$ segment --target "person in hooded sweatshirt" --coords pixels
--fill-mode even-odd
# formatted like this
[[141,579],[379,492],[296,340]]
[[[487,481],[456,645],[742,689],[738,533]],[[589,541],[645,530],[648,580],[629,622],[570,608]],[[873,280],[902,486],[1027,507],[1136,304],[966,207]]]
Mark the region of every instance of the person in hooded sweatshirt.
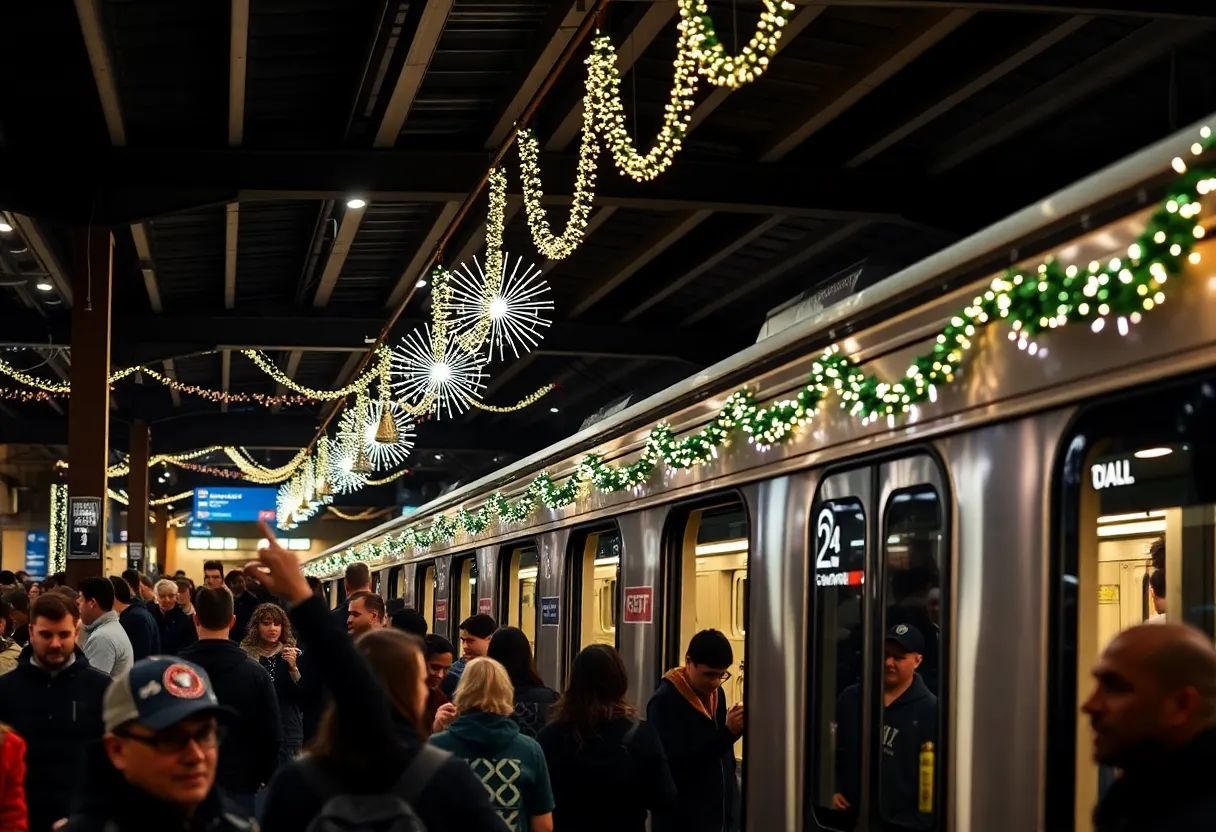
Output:
[[180,657],[198,665],[207,672],[219,702],[238,714],[219,753],[217,780],[227,796],[251,816],[254,812],[254,801],[257,791],[270,780],[278,765],[282,735],[275,686],[268,672],[228,636],[235,621],[231,591],[222,587],[199,589],[195,598],[195,619],[199,641],[181,651]]
[[[898,624],[887,630],[883,679],[883,713],[880,772],[879,811],[885,832],[934,829],[934,813],[920,811],[919,800],[920,755],[926,743],[937,744],[938,701],[917,672],[925,650],[924,637],[917,628],[907,624]],[[834,809],[855,814],[861,791],[861,721],[863,704],[859,685],[852,685],[843,691],[837,702],[837,790],[833,798]]]
[[667,672],[647,704],[647,720],[659,733],[678,796],[675,812],[653,814],[652,825],[654,832],[719,832],[732,826],[738,794],[734,745],[743,735],[744,712],[742,702],[728,707],[721,686],[731,675],[728,668],[733,664],[733,651],[727,638],[717,629],[699,631],[690,641],[683,666]]
[[514,718],[514,691],[506,670],[499,662],[487,657],[476,657],[468,662],[456,689],[454,702],[459,715],[446,730],[431,737],[431,744],[467,760],[474,773],[481,779],[499,815],[512,832],[552,832],[553,797],[544,754],[535,740],[522,734]]
[[549,720],[551,710],[558,697],[557,692],[545,685],[536,668],[529,640],[523,631],[514,627],[506,627],[496,630],[491,638],[487,655],[501,664],[506,669],[514,689],[514,717],[524,735],[534,738]]
[[174,829],[186,832],[244,832],[258,828],[252,818],[224,798],[215,781],[218,754],[229,712],[220,705],[204,669],[173,656],[156,656],[139,661],[111,683],[104,699],[105,737],[88,748],[83,776],[77,781],[65,832],[149,832]]
[[111,677],[91,667],[82,649],[76,646],[79,612],[75,602],[61,593],[53,592],[40,595],[31,607],[30,644],[22,651],[17,669],[0,677],[0,722],[12,727],[27,743],[25,786],[31,832],[48,832],[54,823],[68,816],[70,791],[63,786],[79,769],[85,747],[103,735],[102,702]]

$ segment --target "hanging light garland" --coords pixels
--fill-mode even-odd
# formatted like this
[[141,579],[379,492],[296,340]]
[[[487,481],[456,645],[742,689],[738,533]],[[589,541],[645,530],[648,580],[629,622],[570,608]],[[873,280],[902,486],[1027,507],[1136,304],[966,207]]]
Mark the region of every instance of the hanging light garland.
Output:
[[551,260],[561,260],[573,253],[582,242],[595,193],[596,167],[599,150],[593,123],[595,113],[591,92],[589,88],[584,98],[583,135],[579,156],[569,217],[566,228],[561,236],[555,236],[552,232],[543,203],[543,187],[540,175],[538,142],[530,130],[520,130],[517,139],[525,212],[532,236],[539,252]]
[[48,534],[49,565],[48,574],[58,574],[66,569],[66,552],[68,540],[68,490],[66,485],[53,482],[50,488],[50,520]]
[[765,11],[761,13],[756,30],[737,56],[728,55],[718,38],[707,4],[702,0],[678,0],[681,32],[689,32],[692,48],[689,56],[695,64],[698,72],[712,84],[734,89],[754,81],[767,69],[770,59],[776,51],[784,28],[796,6],[786,0],[763,0]]
[[547,384],[522,399],[514,405],[504,406],[490,405],[475,399],[469,400],[469,404],[474,408],[488,412],[501,413],[507,413],[516,412],[532,405],[554,390],[558,386],[554,384]]
[[67,397],[68,392],[50,392],[43,390],[30,390],[7,388],[0,388],[0,399],[22,402],[45,402],[52,401],[57,398]]
[[321,390],[298,384],[262,352],[255,350],[243,350],[242,354],[249,358],[264,372],[279,384],[313,400],[326,401],[341,399],[356,391],[368,389],[377,376],[377,370],[374,361],[360,376],[344,387],[334,390]]
[[[1003,319],[1009,323],[1009,338],[1031,356],[1047,356],[1039,338],[1047,331],[1082,322],[1095,334],[1103,332],[1111,321],[1120,335],[1126,335],[1145,313],[1165,303],[1170,282],[1202,259],[1193,246],[1207,235],[1198,218],[1204,208],[1198,198],[1216,192],[1216,168],[1191,169],[1181,157],[1171,163],[1179,177],[1124,257],[1066,266],[1049,257],[1032,269],[1011,269],[992,280],[988,288],[948,320],[927,353],[914,359],[902,379],[891,384],[865,372],[836,346],[828,347],[813,364],[807,384],[792,398],[761,407],[748,390],[736,391],[703,429],[679,438],[667,422],[660,422],[649,433],[638,459],[626,465],[613,465],[594,453],[582,458],[572,475],[559,485],[546,473],[538,474],[513,501],[496,492],[475,513],[460,507],[452,516],[440,514],[378,542],[368,542],[307,565],[307,574],[327,577],[357,559],[381,561],[453,539],[458,533],[474,537],[486,531],[492,522],[520,523],[541,507],[560,510],[594,489],[603,493],[619,492],[644,484],[660,466],[684,470],[713,461],[733,439],[742,438],[764,449],[788,441],[817,414],[826,398],[834,393],[841,407],[866,425],[885,417],[891,425],[918,404],[937,400],[939,386],[951,384],[973,345],[979,328]],[[1191,150],[1196,157],[1213,147],[1212,131],[1206,126]]]

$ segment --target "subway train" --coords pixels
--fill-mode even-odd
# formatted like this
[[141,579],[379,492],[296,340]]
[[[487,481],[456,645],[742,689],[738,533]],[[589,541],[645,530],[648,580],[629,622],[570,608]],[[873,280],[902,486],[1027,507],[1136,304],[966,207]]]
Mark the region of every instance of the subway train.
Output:
[[[529,633],[543,678],[559,688],[575,653],[592,642],[616,644],[630,670],[632,701],[641,711],[664,671],[682,663],[689,637],[709,626],[725,633],[735,647],[727,700],[747,702],[746,739],[737,744],[745,830],[881,829],[882,665],[886,629],[895,621],[915,623],[927,644],[920,674],[937,694],[938,736],[918,757],[925,828],[963,832],[1088,829],[1100,782],[1087,723],[1077,712],[1091,686],[1090,668],[1113,634],[1154,615],[1148,590],[1149,546],[1164,539],[1168,609],[1213,633],[1216,587],[1216,279],[1216,245],[1200,239],[1194,250],[1201,258],[1170,278],[1168,299],[1136,322],[1051,327],[1029,348],[1002,319],[976,329],[967,359],[932,397],[894,418],[858,419],[832,395],[787,440],[768,445],[736,435],[707,462],[685,468],[658,466],[646,480],[614,494],[587,487],[570,506],[538,509],[519,522],[492,521],[485,530],[393,554],[365,547],[440,516],[476,510],[498,492],[512,499],[543,471],[557,484],[574,474],[587,453],[624,465],[644,454],[649,431],[662,421],[679,437],[700,431],[743,388],[761,405],[790,397],[833,345],[871,375],[898,381],[944,327],[1012,266],[1032,272],[1046,256],[1071,265],[1125,256],[1175,182],[1174,158],[1187,158],[1203,124],[1196,124],[860,292],[794,322],[742,352],[551,447],[328,551],[308,566],[324,578],[332,605],[341,603],[341,561],[370,551],[377,589],[420,610],[434,631],[452,637],[464,617],[482,611]],[[837,782],[836,712],[840,693],[853,683],[862,686],[861,801],[848,813],[832,808]]]

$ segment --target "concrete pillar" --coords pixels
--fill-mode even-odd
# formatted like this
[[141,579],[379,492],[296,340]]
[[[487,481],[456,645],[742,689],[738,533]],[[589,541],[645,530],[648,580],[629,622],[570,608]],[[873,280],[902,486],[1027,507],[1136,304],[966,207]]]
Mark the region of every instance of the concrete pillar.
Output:
[[[109,230],[101,228],[78,228],[75,233],[71,280],[73,297],[70,377],[71,395],[69,418],[68,488],[70,498],[98,498],[100,502],[96,545],[104,550],[108,504],[106,471],[108,466],[110,341],[111,327],[112,241]],[[104,551],[94,557],[73,555],[79,537],[72,535],[72,514],[69,506],[67,580],[75,588],[83,578],[103,575]]]
[[144,571],[148,554],[147,537],[150,491],[148,465],[150,453],[150,432],[147,424],[135,420],[130,429],[130,471],[127,477],[129,501],[127,516],[127,567]]
[[162,577],[171,576],[172,572],[167,572],[170,563],[168,525],[169,514],[166,506],[157,506],[155,513],[155,525],[157,572]]

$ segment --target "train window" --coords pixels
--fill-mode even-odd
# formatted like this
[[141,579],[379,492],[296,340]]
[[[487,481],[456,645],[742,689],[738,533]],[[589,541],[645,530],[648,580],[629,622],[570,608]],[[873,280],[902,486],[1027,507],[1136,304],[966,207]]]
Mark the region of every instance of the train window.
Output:
[[[682,665],[688,643],[696,632],[707,629],[720,630],[730,642],[733,655],[730,676],[722,686],[728,706],[743,701],[745,648],[744,626],[738,626],[737,579],[747,574],[749,547],[749,523],[743,503],[735,498],[728,501],[688,511],[682,534],[679,596],[675,599],[680,616],[680,637],[678,645],[673,643],[669,663]],[[742,761],[746,744],[746,738],[734,745],[735,757]]]
[[451,612],[453,622],[457,625],[466,618],[477,613],[478,609],[478,599],[477,587],[478,569],[475,557],[466,557],[454,562],[453,566],[457,576],[450,593],[455,609]]
[[939,746],[938,725],[943,722],[938,696],[941,669],[940,628],[942,559],[944,555],[941,499],[933,486],[925,485],[896,491],[889,496],[884,511],[883,538],[885,639],[883,669],[883,715],[878,810],[883,822],[897,828],[933,829],[938,787],[926,788],[921,778],[937,779],[935,762]]
[[854,828],[861,791],[861,715],[866,698],[862,689],[863,647],[868,635],[863,614],[863,587],[866,568],[866,516],[862,502],[852,497],[820,501],[813,508],[814,524],[810,550],[815,576],[812,607],[811,646],[810,729],[812,809],[821,826],[840,830]]
[[526,634],[534,651],[537,608],[536,594],[539,563],[538,550],[533,544],[509,548],[504,559],[505,573],[502,583],[506,589],[506,603],[500,612],[501,624],[517,627]]
[[1088,828],[1093,807],[1116,777],[1127,750],[1093,745],[1089,721],[1078,712],[1095,688],[1091,672],[1106,646],[1125,629],[1147,622],[1185,622],[1213,637],[1216,625],[1216,442],[1210,427],[1216,420],[1216,379],[1209,378],[1156,390],[1086,410],[1063,445],[1061,570],[1053,614],[1061,672],[1052,682],[1060,712],[1050,715],[1052,747],[1048,757],[1049,777],[1062,781],[1048,796],[1050,814],[1059,816],[1061,827]]
[[435,627],[436,573],[434,563],[425,566],[421,571],[421,578],[419,582],[419,591],[416,596],[420,599],[420,610],[428,626],[428,632],[433,632]]
[[578,590],[570,614],[577,623],[578,631],[570,633],[572,655],[583,648],[598,643],[616,646],[617,587],[620,572],[621,540],[619,532],[612,528],[575,533],[570,539],[570,581]]

